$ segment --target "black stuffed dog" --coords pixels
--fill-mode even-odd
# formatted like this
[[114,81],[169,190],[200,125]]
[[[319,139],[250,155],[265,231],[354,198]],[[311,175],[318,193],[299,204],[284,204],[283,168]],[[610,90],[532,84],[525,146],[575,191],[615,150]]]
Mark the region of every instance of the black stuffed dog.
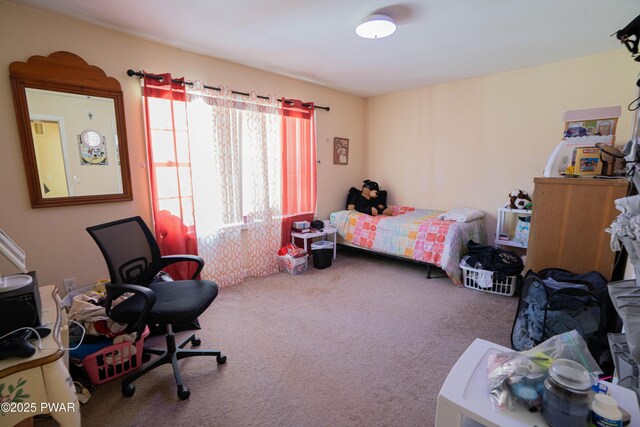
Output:
[[365,180],[361,191],[353,187],[350,189],[347,201],[347,209],[352,210],[354,209],[359,212],[374,216],[380,214],[392,216],[393,214],[392,209],[387,206],[386,201],[387,191],[381,191],[377,182],[369,180]]

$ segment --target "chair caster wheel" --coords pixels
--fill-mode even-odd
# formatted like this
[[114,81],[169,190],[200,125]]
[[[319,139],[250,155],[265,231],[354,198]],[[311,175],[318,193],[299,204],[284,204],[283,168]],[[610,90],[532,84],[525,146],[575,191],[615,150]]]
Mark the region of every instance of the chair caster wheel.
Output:
[[130,384],[126,386],[123,385],[121,389],[123,397],[131,397],[134,395],[135,391],[135,386],[132,384]]
[[194,347],[200,346],[201,344],[201,339],[194,336],[191,340],[191,345]]
[[222,355],[218,355],[220,356],[216,356],[216,360],[219,365],[225,364],[227,359],[227,357]]
[[190,390],[186,387],[181,385],[181,386],[178,387],[178,389],[177,393],[180,400],[185,400],[189,398],[190,396]]

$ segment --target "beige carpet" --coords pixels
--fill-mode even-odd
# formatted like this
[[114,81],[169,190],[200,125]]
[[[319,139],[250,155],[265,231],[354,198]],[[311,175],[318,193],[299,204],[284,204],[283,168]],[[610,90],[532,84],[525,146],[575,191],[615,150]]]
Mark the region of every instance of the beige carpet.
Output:
[[[429,426],[434,424],[437,394],[449,370],[468,345],[478,337],[509,346],[509,335],[518,300],[456,287],[447,279],[426,279],[424,266],[343,249],[330,268],[322,270],[311,268],[302,275],[292,276],[282,273],[263,278],[248,279],[244,284],[222,290],[217,299],[201,319],[203,348],[221,348],[228,357],[228,364],[218,367],[214,358],[186,359],[180,362],[185,383],[192,390],[189,401],[178,401],[170,364],[156,370],[136,381],[137,391],[132,398],[122,398],[118,381],[100,386],[82,409],[83,426],[185,425],[222,426]],[[35,425],[53,424],[50,420]]]

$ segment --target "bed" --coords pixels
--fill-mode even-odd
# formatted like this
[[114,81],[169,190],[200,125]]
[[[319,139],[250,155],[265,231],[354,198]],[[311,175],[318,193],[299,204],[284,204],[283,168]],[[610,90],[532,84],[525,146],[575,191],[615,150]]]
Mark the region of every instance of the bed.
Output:
[[483,217],[469,222],[459,222],[439,219],[438,216],[444,211],[398,206],[390,206],[393,210],[393,216],[371,216],[352,210],[337,211],[330,214],[330,221],[338,229],[339,243],[383,254],[406,259],[427,265],[429,269],[433,266],[441,268],[456,285],[462,286],[462,275],[459,266],[460,259],[466,252],[466,243],[470,240],[480,243],[486,243],[486,229]]

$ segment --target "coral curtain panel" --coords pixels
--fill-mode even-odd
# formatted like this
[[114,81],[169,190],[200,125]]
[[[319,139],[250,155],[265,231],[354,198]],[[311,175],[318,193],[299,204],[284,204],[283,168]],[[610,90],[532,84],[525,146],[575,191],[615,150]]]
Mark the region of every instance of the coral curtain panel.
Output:
[[[145,115],[147,144],[155,233],[162,255],[185,254],[197,255],[196,232],[193,207],[190,154],[188,132],[186,125],[186,96],[183,84],[173,82],[170,74],[157,75],[145,74],[142,90]],[[175,279],[187,279],[192,277],[196,267],[191,263],[182,262],[164,269]],[[161,77],[161,80],[152,77]]]
[[282,229],[281,244],[283,245],[289,242],[293,222],[305,220],[311,221],[315,215],[317,194],[316,165],[315,112],[313,103],[303,103],[298,100],[292,100],[282,99],[281,115],[282,161]]

